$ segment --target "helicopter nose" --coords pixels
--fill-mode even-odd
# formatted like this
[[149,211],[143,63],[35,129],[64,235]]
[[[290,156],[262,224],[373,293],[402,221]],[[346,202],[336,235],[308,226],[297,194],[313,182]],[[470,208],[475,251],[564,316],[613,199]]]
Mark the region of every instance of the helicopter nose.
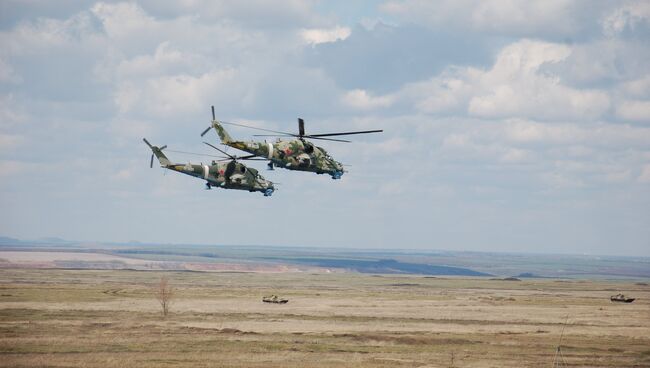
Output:
[[269,197],[267,196],[271,196],[274,191],[273,187],[272,186],[268,188],[264,191],[264,196]]
[[344,172],[342,171],[336,171],[332,173],[332,179],[336,180],[341,179],[342,176]]

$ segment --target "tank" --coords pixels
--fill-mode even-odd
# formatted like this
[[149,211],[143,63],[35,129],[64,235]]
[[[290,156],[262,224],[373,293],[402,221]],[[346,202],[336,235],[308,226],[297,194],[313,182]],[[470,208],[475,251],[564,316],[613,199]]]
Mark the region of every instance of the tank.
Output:
[[630,303],[634,301],[636,299],[634,298],[629,298],[624,296],[624,295],[619,293],[619,294],[610,297],[611,302],[619,302]]
[[268,296],[264,296],[262,299],[263,302],[268,303],[284,304],[288,303],[288,299],[281,298],[276,295],[272,295]]

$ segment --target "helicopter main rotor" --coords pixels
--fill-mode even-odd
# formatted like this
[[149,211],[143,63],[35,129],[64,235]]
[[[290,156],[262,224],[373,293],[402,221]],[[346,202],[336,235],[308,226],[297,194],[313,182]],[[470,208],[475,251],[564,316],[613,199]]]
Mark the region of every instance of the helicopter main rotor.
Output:
[[[377,133],[383,132],[383,130],[370,130],[362,131],[340,132],[316,134],[305,134],[305,124],[303,118],[298,118],[298,134],[274,130],[255,127],[241,124],[223,121],[219,121],[218,123],[247,128],[276,134],[271,135],[265,134],[254,135],[254,136],[265,137],[284,137],[289,136],[297,138],[303,141],[306,138],[311,139],[332,141],[348,143],[352,141],[332,138],[326,138],[333,136],[340,136],[364,134]],[[212,121],[216,120],[214,106],[211,106],[212,116]],[[202,138],[213,127],[211,126],[204,130],[201,134]]]
[[298,134],[291,133],[258,128],[256,127],[251,127],[239,124],[224,122],[224,123],[232,125],[237,125],[254,129],[272,132],[281,134],[279,135],[253,135],[256,136],[265,137],[274,136],[290,136],[295,137],[303,141],[305,138],[312,139],[333,141],[349,143],[352,142],[348,140],[329,138],[325,137],[337,136],[352,135],[363,134],[376,133],[383,132],[383,130],[369,130],[363,131],[341,132],[332,133],[314,134],[305,134],[305,126],[303,118],[298,118]]

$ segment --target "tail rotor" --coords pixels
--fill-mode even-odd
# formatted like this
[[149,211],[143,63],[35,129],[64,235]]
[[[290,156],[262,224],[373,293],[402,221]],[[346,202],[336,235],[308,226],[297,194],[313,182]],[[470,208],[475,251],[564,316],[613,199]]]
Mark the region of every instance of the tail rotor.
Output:
[[153,166],[154,156],[153,150],[157,149],[160,151],[165,150],[163,149],[167,148],[167,145],[160,147],[159,148],[150,144],[150,142],[145,138],[143,138],[143,141],[147,144],[150,149],[152,149],[152,152],[150,160],[150,168],[154,167]]
[[[214,106],[211,106],[212,118],[213,121],[216,120]],[[201,133],[201,137],[202,137],[213,127],[211,126],[207,128]]]

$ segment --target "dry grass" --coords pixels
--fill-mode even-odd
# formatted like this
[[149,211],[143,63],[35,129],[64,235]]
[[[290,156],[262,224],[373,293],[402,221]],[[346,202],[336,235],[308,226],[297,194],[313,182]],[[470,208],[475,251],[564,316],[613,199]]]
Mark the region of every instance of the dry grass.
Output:
[[[175,290],[174,306],[169,316],[163,319],[152,289],[163,273],[120,271],[0,270],[0,366],[25,367],[159,367],[163,366],[222,367],[449,367],[453,353],[455,367],[550,367],[565,317],[570,315],[562,348],[570,366],[601,367],[650,367],[650,287],[632,282],[598,282],[538,280],[517,282],[484,279],[389,276],[379,277],[351,274],[274,274],[165,272]],[[633,304],[609,303],[608,296],[620,291],[638,298]],[[275,293],[291,300],[286,306],[261,303],[261,296]]]

